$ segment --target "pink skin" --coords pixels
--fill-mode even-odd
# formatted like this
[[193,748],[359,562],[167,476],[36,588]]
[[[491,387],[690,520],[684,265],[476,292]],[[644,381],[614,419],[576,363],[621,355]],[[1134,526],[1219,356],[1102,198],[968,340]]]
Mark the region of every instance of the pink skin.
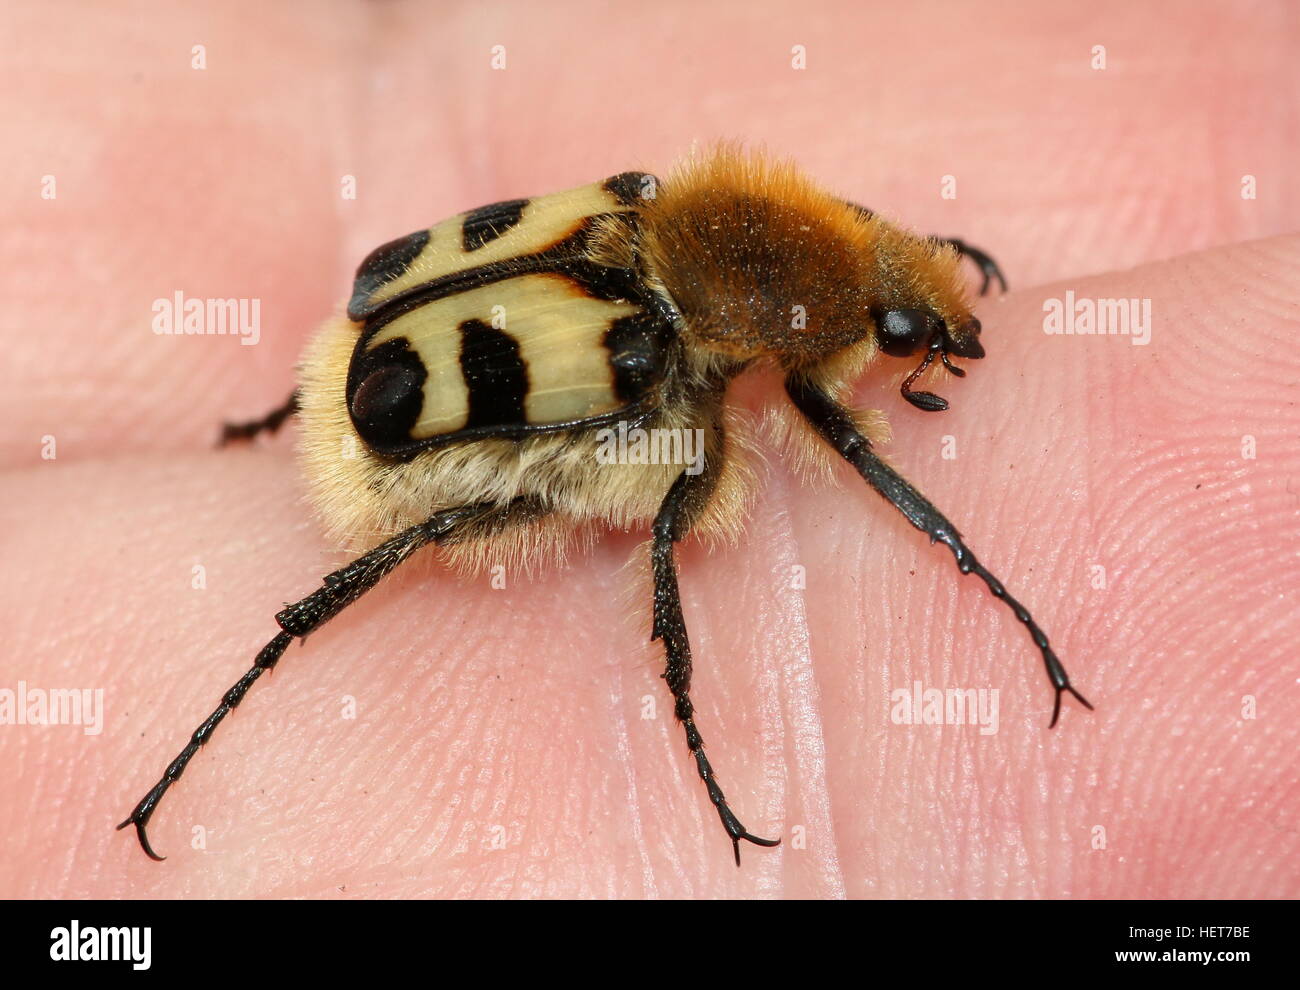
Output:
[[[108,715],[99,737],[69,726],[0,728],[0,896],[771,896],[1296,897],[1298,591],[1300,261],[1294,177],[1296,25],[1276,6],[1169,15],[1116,2],[1075,14],[974,6],[937,15],[894,4],[878,16],[793,5],[747,16],[671,8],[627,22],[605,8],[341,6],[329,17],[259,4],[152,10],[147,33],[91,4],[75,17],[34,3],[5,5],[0,96],[8,105],[3,294],[6,301],[0,626],[7,632],[1,686],[103,688]],[[953,402],[943,415],[913,411],[896,394],[905,363],[883,361],[855,390],[859,404],[887,410],[896,437],[885,453],[959,525],[976,553],[1037,615],[1096,714],[1067,699],[1058,728],[1037,652],[1011,615],[844,468],[839,490],[808,491],[781,461],[769,462],[742,547],[680,553],[700,725],[727,796],[749,829],[786,840],[777,851],[744,846],[740,871],[688,758],[648,636],[646,573],[633,565],[647,533],[614,534],[567,568],[508,575],[504,591],[413,563],[301,647],[294,644],[163,802],[151,834],[166,864],[147,861],[130,833],[112,831],[275,629],[271,615],[343,560],[306,508],[288,434],[237,452],[210,449],[220,420],[258,415],[284,398],[304,339],[345,293],[352,267],[373,245],[467,207],[641,167],[659,171],[692,142],[729,135],[791,155],[830,186],[922,230],[962,236],[997,256],[1016,291],[978,305],[989,358],[926,383]],[[175,292],[262,299],[262,341],[154,336],[150,304]],[[1045,336],[1042,303],[1071,289],[1077,296],[1150,298],[1153,340]],[[889,692],[916,682],[1000,691],[1000,731],[891,722]],[[736,401],[757,409],[773,382],[739,386]],[[807,70],[788,67],[794,44],[807,45]],[[193,44],[206,45],[208,69],[189,68]],[[357,200],[339,198],[342,176],[357,176]],[[1241,175],[1257,177],[1258,199],[1241,199]],[[57,177],[57,200],[37,195],[44,174]],[[939,197],[941,176],[956,176],[958,198]],[[1096,44],[1107,46],[1108,69],[1088,65]],[[496,44],[506,46],[507,70],[488,67]],[[806,568],[807,590],[790,589],[792,566]],[[57,460],[40,459],[44,435],[56,437]]]

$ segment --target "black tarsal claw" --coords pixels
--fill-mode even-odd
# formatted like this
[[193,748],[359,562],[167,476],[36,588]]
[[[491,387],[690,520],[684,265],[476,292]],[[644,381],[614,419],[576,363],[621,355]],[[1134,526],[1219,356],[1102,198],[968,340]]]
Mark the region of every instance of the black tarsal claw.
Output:
[[740,868],[741,862],[739,841],[743,839],[753,844],[765,847],[774,847],[780,845],[781,839],[767,839],[755,836],[747,832],[743,832],[738,835],[732,836],[736,866]]
[[1053,715],[1048,729],[1055,727],[1059,719],[1061,708],[1061,704],[1062,694],[1067,691],[1072,695],[1086,708],[1091,711],[1095,710],[1093,705],[1085,698],[1072,686],[1068,684],[1057,687],[1054,702]]
[[144,852],[153,860],[159,862],[165,861],[166,857],[158,855],[153,849],[148,839],[145,827],[142,823],[135,821],[134,815],[116,826],[116,830],[121,830],[129,825],[135,825],[138,840]]

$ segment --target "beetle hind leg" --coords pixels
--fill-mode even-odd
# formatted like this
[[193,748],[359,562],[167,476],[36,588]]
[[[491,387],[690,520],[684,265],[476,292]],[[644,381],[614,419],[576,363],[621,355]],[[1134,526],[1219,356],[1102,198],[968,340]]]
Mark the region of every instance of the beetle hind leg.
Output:
[[300,410],[299,394],[296,389],[288,398],[286,402],[259,419],[241,422],[224,422],[217,446],[223,447],[234,441],[250,440],[263,432],[276,433],[287,419]]
[[325,577],[319,589],[283,609],[274,617],[282,630],[260,650],[252,667],[224,694],[219,705],[192,734],[187,744],[168,766],[161,777],[117,829],[134,825],[141,848],[151,859],[162,861],[149,842],[146,828],[160,801],[227,715],[239,705],[250,688],[264,672],[272,670],[294,638],[302,639],[353,603],[418,550],[430,544],[444,544],[463,538],[475,538],[489,533],[494,527],[504,527],[544,514],[545,509],[523,498],[509,504],[481,503],[446,510],[402,532]]

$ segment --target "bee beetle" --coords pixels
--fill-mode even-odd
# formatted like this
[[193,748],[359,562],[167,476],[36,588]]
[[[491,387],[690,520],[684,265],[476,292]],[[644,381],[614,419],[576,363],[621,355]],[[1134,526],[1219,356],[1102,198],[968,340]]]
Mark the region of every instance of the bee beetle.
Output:
[[[275,616],[280,629],[119,828],[134,825],[143,851],[156,860],[145,829],[160,800],[215,729],[290,644],[334,617],[421,548],[435,544],[449,565],[472,572],[493,561],[524,565],[560,554],[576,538],[607,528],[649,527],[653,596],[652,639],[664,643],[667,685],[696,767],[740,862],[740,840],[771,847],[780,841],[751,834],[730,809],[704,749],[690,695],[692,660],[678,589],[673,546],[690,534],[737,537],[742,526],[749,474],[724,395],[732,379],[759,363],[778,368],[802,444],[841,456],[916,528],[952,551],[961,574],[976,574],[1024,625],[1041,653],[1055,696],[1051,725],[1056,725],[1065,691],[1089,708],[1030,614],[974,556],[951,523],[875,452],[884,420],[851,412],[843,402],[848,384],[878,356],[921,359],[902,384],[902,395],[923,410],[945,410],[944,399],[911,387],[936,358],[951,374],[964,374],[951,360],[985,356],[959,264],[969,256],[983,272],[982,296],[1001,273],[990,257],[958,240],[919,237],[818,187],[793,166],[724,147],[682,166],[665,183],[638,171],[552,195],[494,203],[382,245],[360,264],[345,315],[327,323],[306,352],[297,389],[286,405],[259,421],[226,426],[223,440],[247,439],[299,415],[304,469],[321,515],[334,536],[369,549]],[[676,463],[599,463],[602,434],[614,427],[693,432],[703,440],[699,470]]]

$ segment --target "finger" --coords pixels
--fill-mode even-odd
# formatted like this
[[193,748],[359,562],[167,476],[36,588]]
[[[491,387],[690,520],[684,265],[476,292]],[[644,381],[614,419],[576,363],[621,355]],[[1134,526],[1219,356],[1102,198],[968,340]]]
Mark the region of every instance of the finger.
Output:
[[[142,894],[331,896],[363,877],[369,894],[526,893],[741,894],[771,879],[792,895],[1284,896],[1286,880],[1252,865],[1294,856],[1286,830],[1270,827],[1298,748],[1274,743],[1295,724],[1282,655],[1297,634],[1295,610],[1265,608],[1287,593],[1278,549],[1294,544],[1295,411],[1283,401],[1297,370],[1283,345],[1299,328],[1295,287],[1296,240],[1258,242],[1068,284],[1080,298],[1148,298],[1158,318],[1147,346],[1122,338],[1043,335],[1043,296],[1064,296],[1065,284],[1016,294],[983,318],[989,357],[949,387],[954,410],[942,421],[904,406],[884,374],[865,378],[857,399],[889,410],[896,429],[888,457],[954,519],[979,554],[1034,611],[1097,712],[1067,711],[1052,735],[1044,727],[1052,700],[1024,631],[861,485],[810,493],[781,461],[768,472],[740,548],[685,548],[681,583],[697,659],[694,693],[707,746],[747,824],[788,839],[777,854],[755,849],[738,873],[679,743],[648,636],[643,574],[625,566],[641,536],[613,536],[568,570],[507,576],[505,589],[419,567],[394,578],[287,657],[196,761],[153,825],[167,865],[150,864],[114,826],[271,631],[271,614],[341,560],[308,520],[288,454],[278,448],[106,465],[53,464],[16,479],[3,509],[7,583],[0,614],[28,685],[103,687],[112,706],[99,743],[70,728],[0,735],[3,765],[16,767],[0,805],[0,827],[26,849],[14,892],[119,893],[122,875]],[[999,690],[999,728],[898,722],[894,693],[922,687]],[[118,862],[117,871],[67,876],[68,861]],[[293,867],[249,873],[249,857]],[[67,766],[95,786],[70,792]],[[1247,695],[1269,719],[1242,719]]]
[[[304,340],[347,293],[351,271],[372,246],[483,202],[573,185],[629,168],[664,169],[694,142],[735,136],[794,158],[832,187],[923,231],[962,236],[995,254],[1019,288],[1080,271],[1105,271],[1201,246],[1294,229],[1298,218],[1278,194],[1289,174],[1289,93],[1270,82],[1290,71],[1291,39],[1268,21],[1211,9],[1180,22],[1160,10],[1128,11],[1098,40],[1090,22],[1067,26],[1034,5],[940,16],[923,7],[890,9],[888,44],[872,11],[847,4],[812,21],[798,6],[771,4],[740,23],[727,8],[666,7],[647,17],[594,19],[584,7],[514,5],[500,21],[484,22],[474,8],[340,8],[339,17],[279,20],[256,5],[226,4],[201,14],[177,7],[153,12],[148,32],[93,6],[79,12],[77,38],[17,4],[5,9],[33,53],[1,91],[26,157],[5,201],[9,248],[0,279],[10,326],[0,415],[8,427],[0,443],[5,464],[36,464],[52,436],[66,458],[207,446],[223,419],[256,417],[286,393]],[[155,317],[183,323],[185,299],[258,304],[257,334],[155,334]],[[1230,167],[1210,169],[1205,134],[1232,151]],[[45,175],[56,180],[57,198],[43,199]],[[356,37],[367,37],[365,62],[358,66]],[[1242,198],[1248,176],[1258,198]]]

